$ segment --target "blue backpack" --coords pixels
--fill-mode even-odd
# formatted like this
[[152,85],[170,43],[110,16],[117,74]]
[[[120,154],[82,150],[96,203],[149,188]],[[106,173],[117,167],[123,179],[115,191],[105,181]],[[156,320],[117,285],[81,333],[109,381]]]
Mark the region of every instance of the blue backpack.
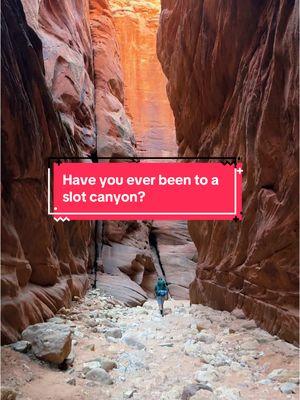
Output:
[[168,291],[165,289],[161,289],[163,290],[158,290],[157,295],[161,297],[165,297],[167,295]]

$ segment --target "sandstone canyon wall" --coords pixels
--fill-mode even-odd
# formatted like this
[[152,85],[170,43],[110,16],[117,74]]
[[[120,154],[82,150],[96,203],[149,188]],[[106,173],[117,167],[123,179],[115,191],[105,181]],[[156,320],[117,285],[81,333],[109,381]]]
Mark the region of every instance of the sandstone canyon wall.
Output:
[[93,54],[90,29],[89,12],[89,0],[22,0],[27,22],[40,38],[42,42],[42,52],[45,68],[46,83],[51,93],[55,108],[59,113],[64,124],[81,147],[82,155],[90,155],[95,146],[94,92]]
[[119,43],[120,55],[124,78],[125,94],[125,108],[131,119],[137,144],[137,150],[140,156],[177,156],[177,147],[176,143],[174,117],[166,93],[166,78],[156,55],[156,36],[158,28],[161,5],[159,0],[140,1],[136,0],[110,0],[110,5]]
[[[102,128],[98,130],[98,155],[134,155],[134,138],[123,105],[123,88],[122,77],[112,23],[109,18],[111,31],[102,26],[96,34],[95,59],[95,73],[93,65],[93,52],[88,1],[31,1],[23,0],[27,23],[20,1],[3,2],[3,10],[2,135],[3,166],[2,171],[2,286],[2,342],[14,341],[27,325],[49,318],[63,305],[67,306],[74,295],[82,295],[88,286],[87,267],[94,255],[90,250],[94,248],[94,223],[56,223],[47,216],[47,157],[52,156],[88,156],[96,151],[96,122]],[[133,280],[117,267],[124,267],[124,261],[115,268],[122,279],[105,274],[100,278],[102,287],[133,305],[145,301],[147,294],[139,287],[140,277],[135,284],[131,264],[139,253],[135,247],[131,252],[131,258],[125,262],[126,272]],[[127,222],[106,222],[104,226],[105,234],[99,233],[99,247],[102,240],[126,240],[125,236],[129,233],[141,231],[147,239],[148,229],[147,224]],[[103,13],[109,14],[108,2],[95,2],[96,5],[104,4]],[[111,47],[112,52],[97,52],[102,42],[104,49]],[[106,272],[113,274],[110,261]],[[141,269],[135,261],[133,269]],[[96,18],[91,4],[91,16]],[[123,247],[118,254],[120,260]]]
[[[17,0],[4,0],[1,5],[2,31],[2,271],[1,279],[2,301],[2,343],[17,340],[20,333],[26,326],[48,318],[63,305],[68,305],[74,295],[82,295],[88,286],[86,270],[91,227],[89,222],[57,223],[47,216],[47,158],[51,156],[80,156],[92,150],[94,145],[92,112],[93,102],[91,79],[91,54],[88,50],[89,31],[87,25],[81,27],[82,36],[78,36],[72,28],[74,21],[70,19],[68,33],[70,48],[62,44],[63,33],[60,28],[60,24],[67,23],[69,15],[62,5],[71,3],[57,2],[57,14],[51,7],[55,2],[41,2],[40,7],[41,15],[38,19],[42,25],[36,26],[37,31],[43,38],[43,44],[36,32],[27,24],[21,2]],[[49,33],[44,12],[48,14],[51,25],[55,31],[52,37]],[[53,98],[46,85],[45,70],[48,83],[54,93]],[[72,63],[68,57],[73,50],[76,61]],[[78,79],[75,83],[69,74],[72,71]],[[60,43],[63,48],[60,54],[56,53]],[[43,50],[45,59],[49,58],[45,65],[43,59]],[[37,25],[37,19],[32,18],[33,23]]]
[[125,112],[124,105],[124,88],[122,71],[120,61],[118,42],[117,43],[115,28],[108,0],[90,0],[90,10],[91,28],[94,57],[95,79],[95,100],[96,106],[95,113],[98,133],[97,148],[98,157],[125,157],[135,155],[135,141],[130,122]]
[[[47,216],[47,159],[51,156],[88,156],[96,153],[100,156],[131,156],[135,154],[135,143],[129,120],[124,109],[124,91],[116,38],[108,1],[79,1],[75,0],[55,1],[42,0],[4,1],[2,5],[3,22],[2,47],[2,215],[2,343],[16,340],[27,325],[50,318],[61,306],[68,306],[74,295],[82,295],[89,285],[86,270],[94,261],[95,224],[88,222],[56,223]],[[98,286],[115,295],[129,305],[141,304],[147,298],[146,289],[153,284],[156,275],[148,240],[150,225],[146,222],[118,221],[99,223],[97,240],[100,250],[97,262],[100,267],[104,264],[103,274],[98,273]]]
[[292,342],[298,342],[298,95],[298,1],[266,0],[261,1],[179,0],[175,1],[163,0],[160,29],[158,35],[158,54],[168,81],[168,94],[175,117],[179,155],[204,156],[238,156],[242,158],[244,172],[243,185],[243,200],[244,218],[242,222],[190,222],[190,232],[198,250],[199,258],[196,277],[190,287],[190,296],[193,303],[203,303],[219,309],[232,310],[237,306],[242,308],[247,316],[253,318],[263,327],[272,333]]
[[[136,155],[136,145],[131,123],[126,113],[124,103],[124,88],[123,73],[120,58],[120,51],[113,17],[108,0],[90,0],[90,18],[92,41],[94,57],[95,113],[97,132],[97,156],[102,157],[131,157]],[[149,244],[149,235],[151,224],[146,221],[103,221],[99,226],[99,251],[97,263],[102,272],[98,277],[98,287],[110,293],[130,306],[141,304],[147,299],[147,291],[152,290],[156,275]]]

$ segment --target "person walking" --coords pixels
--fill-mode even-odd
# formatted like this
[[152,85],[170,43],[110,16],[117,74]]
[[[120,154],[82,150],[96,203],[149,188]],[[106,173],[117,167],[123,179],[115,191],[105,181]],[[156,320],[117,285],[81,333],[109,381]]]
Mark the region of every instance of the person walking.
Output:
[[166,281],[161,277],[159,277],[156,284],[155,289],[156,298],[158,303],[159,309],[161,315],[164,316],[163,306],[166,299],[168,295],[169,290],[168,289]]

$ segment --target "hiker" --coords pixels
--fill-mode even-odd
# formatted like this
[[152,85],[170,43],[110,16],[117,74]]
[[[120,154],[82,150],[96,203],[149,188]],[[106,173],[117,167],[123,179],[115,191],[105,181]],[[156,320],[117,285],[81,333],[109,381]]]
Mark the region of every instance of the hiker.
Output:
[[168,295],[169,290],[168,289],[166,281],[161,277],[159,277],[156,284],[155,289],[156,298],[159,306],[160,313],[162,316],[164,315],[163,310],[163,305]]

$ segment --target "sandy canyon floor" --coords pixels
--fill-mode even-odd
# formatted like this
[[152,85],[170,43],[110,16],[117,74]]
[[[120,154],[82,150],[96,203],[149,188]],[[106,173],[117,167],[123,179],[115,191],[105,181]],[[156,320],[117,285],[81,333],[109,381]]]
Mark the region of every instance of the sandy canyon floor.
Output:
[[2,349],[2,385],[15,391],[16,399],[33,400],[103,400],[108,399],[171,400],[175,399],[210,400],[230,400],[297,399],[299,394],[298,349],[256,327],[255,322],[244,319],[239,310],[232,313],[218,311],[199,305],[190,306],[188,301],[170,300],[166,303],[166,316],[162,318],[158,313],[156,302],[152,300],[145,303],[143,307],[129,308],[102,294],[98,289],[89,292],[85,298],[74,302],[69,310],[64,310],[55,318],[53,322],[67,324],[71,327],[75,352],[74,364],[64,371],[36,359],[31,353],[23,354],[13,350],[7,346]]

